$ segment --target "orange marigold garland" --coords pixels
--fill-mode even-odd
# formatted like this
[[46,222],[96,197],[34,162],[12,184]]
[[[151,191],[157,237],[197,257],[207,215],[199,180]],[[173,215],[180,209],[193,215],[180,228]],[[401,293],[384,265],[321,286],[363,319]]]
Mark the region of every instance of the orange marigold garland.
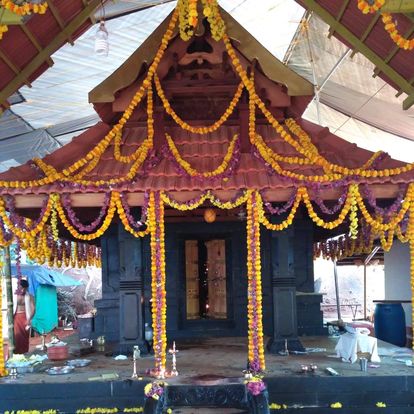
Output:
[[48,2],[39,3],[25,2],[18,4],[12,0],[0,0],[0,6],[18,15],[23,16],[33,14],[45,14],[48,8]]
[[164,217],[164,203],[160,192],[151,192],[149,203],[149,225],[151,237],[150,243],[151,251],[151,269],[152,291],[152,323],[154,335],[155,376],[162,378],[165,376],[166,362],[166,348],[167,344],[166,329],[166,291],[165,284],[166,280],[165,269],[165,240]]
[[410,51],[414,49],[414,38],[408,39],[401,35],[397,29],[397,25],[390,13],[382,13],[382,21],[384,24],[384,28],[388,33],[396,45],[405,50],[410,50]]
[[[407,230],[407,237],[409,241],[410,253],[410,283],[411,287],[412,309],[412,320],[414,320],[414,188],[409,188],[410,205],[409,212],[409,220]],[[412,342],[412,347],[414,350],[414,336]]]
[[0,24],[0,41],[3,37],[4,33],[6,33],[8,31],[8,27],[9,26],[5,25]]
[[358,0],[358,9],[362,11],[363,14],[374,13],[380,10],[383,5],[384,5],[385,1],[386,0],[376,0],[370,1],[362,0]]
[[248,297],[248,354],[249,368],[254,372],[265,371],[265,365],[263,339],[262,308],[261,259],[260,236],[260,211],[259,206],[260,202],[258,192],[252,191],[247,201],[247,249]]

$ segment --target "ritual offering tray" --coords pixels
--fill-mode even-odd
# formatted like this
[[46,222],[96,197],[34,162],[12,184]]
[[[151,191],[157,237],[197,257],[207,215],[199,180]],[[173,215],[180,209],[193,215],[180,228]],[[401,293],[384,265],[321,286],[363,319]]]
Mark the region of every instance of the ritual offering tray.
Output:
[[74,367],[72,366],[63,366],[59,367],[52,367],[46,370],[45,372],[50,375],[64,375],[72,373],[74,371]]
[[67,365],[73,367],[84,367],[90,364],[91,362],[91,360],[87,359],[73,359],[75,360],[71,360],[67,361]]

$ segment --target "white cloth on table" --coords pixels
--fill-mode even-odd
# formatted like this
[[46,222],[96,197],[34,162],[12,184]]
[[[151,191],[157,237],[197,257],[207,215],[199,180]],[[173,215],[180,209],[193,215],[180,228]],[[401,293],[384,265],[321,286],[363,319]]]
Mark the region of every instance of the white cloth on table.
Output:
[[357,361],[357,352],[368,353],[371,355],[370,362],[381,362],[378,354],[377,339],[368,335],[357,332],[355,334],[347,332],[341,336],[335,348],[338,357],[341,357],[344,361],[353,363]]

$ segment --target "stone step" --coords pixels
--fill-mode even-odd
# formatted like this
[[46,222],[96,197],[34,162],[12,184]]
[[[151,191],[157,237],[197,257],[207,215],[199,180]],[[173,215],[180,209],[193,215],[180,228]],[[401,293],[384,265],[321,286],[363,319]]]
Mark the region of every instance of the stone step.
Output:
[[172,410],[172,414],[228,414],[244,414],[249,412],[245,410],[244,410],[229,408],[217,408],[189,407],[179,407],[181,408],[176,408]]

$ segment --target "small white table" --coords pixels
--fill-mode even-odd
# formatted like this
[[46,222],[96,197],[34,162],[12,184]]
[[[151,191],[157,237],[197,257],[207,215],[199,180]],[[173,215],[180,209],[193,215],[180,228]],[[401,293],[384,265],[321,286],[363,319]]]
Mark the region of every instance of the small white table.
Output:
[[340,337],[338,342],[335,348],[338,357],[341,357],[344,362],[349,362],[353,363],[357,361],[357,352],[369,353],[371,355],[370,360],[372,362],[381,362],[378,354],[377,339],[373,337],[364,334],[356,333],[351,333],[347,332]]

